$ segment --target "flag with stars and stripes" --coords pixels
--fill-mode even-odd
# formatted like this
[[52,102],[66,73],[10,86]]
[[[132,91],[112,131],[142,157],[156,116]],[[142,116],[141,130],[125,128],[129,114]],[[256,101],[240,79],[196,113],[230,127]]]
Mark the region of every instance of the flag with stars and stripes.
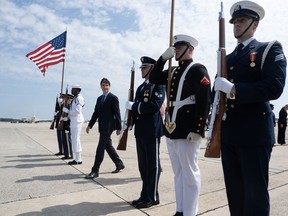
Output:
[[35,50],[27,54],[26,57],[27,57],[33,61],[38,67],[43,74],[45,77],[45,73],[48,67],[52,65],[55,65],[61,62],[65,62],[65,58],[66,38],[67,31],[66,31],[61,34],[50,41],[44,44]]

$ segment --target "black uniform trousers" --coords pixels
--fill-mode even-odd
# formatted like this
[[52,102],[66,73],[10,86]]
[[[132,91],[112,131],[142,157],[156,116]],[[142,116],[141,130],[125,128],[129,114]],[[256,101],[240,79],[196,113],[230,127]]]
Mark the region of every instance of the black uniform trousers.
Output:
[[62,138],[63,147],[64,151],[64,155],[67,159],[69,157],[73,158],[73,152],[72,148],[71,135],[70,131],[68,132],[64,131],[66,130],[61,130]]
[[58,130],[56,127],[56,131],[58,144],[59,153],[63,153],[63,149],[62,136],[62,130]]
[[159,156],[160,138],[151,137],[147,136],[136,136],[136,142],[138,161],[138,166],[142,181],[142,188],[140,196],[141,199],[148,202],[153,201],[159,201],[158,186],[160,174],[160,160]]
[[[272,150],[272,146],[257,146],[241,147],[222,142],[221,145],[222,162],[224,174],[224,178],[226,186],[226,190],[231,216],[269,216],[270,209],[269,208],[269,195],[268,191],[263,190],[263,186],[268,189],[269,169],[269,162]],[[253,161],[253,163],[249,162]]]
[[98,173],[99,171],[100,166],[104,158],[105,151],[105,149],[111,159],[115,164],[116,166],[120,165],[124,164],[123,163],[112,144],[111,135],[113,133],[106,133],[100,132],[99,142],[97,147],[96,152],[94,164],[92,168],[92,172],[94,172]]
[[286,144],[285,139],[286,128],[287,126],[286,124],[282,124],[283,125],[283,127],[279,126],[281,125],[281,123],[278,122],[278,129],[277,142],[280,144]]

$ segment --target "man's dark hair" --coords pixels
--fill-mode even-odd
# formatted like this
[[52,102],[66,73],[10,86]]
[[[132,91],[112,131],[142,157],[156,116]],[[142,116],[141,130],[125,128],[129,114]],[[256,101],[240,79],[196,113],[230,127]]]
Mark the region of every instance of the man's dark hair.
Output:
[[101,82],[100,80],[100,85],[102,85],[102,83],[107,83],[110,87],[110,81],[106,78],[102,78]]

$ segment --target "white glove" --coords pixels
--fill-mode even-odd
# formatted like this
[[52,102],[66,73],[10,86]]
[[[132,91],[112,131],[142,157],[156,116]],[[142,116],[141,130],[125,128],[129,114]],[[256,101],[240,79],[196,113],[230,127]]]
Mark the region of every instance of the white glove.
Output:
[[232,89],[234,85],[234,84],[229,81],[225,78],[221,77],[218,77],[215,79],[214,88],[216,91],[221,91],[227,94],[230,94]]
[[58,111],[56,112],[54,112],[54,116],[57,116],[58,115]]
[[69,113],[69,109],[65,107],[63,107],[62,111],[65,113]]
[[190,132],[187,137],[186,139],[192,143],[200,141],[201,137],[202,136],[198,134],[193,132]]
[[175,53],[175,47],[171,47],[167,48],[167,49],[161,56],[165,61],[173,57],[174,57]]
[[132,110],[132,108],[133,102],[129,101],[126,101],[126,106],[125,104],[126,109],[131,110]]

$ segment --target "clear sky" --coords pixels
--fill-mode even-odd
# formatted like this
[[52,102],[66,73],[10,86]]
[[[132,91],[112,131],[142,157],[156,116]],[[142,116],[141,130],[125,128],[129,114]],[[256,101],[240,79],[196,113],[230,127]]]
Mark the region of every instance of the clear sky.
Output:
[[[67,30],[66,60],[64,70],[64,89],[69,85],[69,92],[72,84],[77,83],[81,85],[86,104],[84,108],[85,119],[89,120],[92,114],[97,97],[102,93],[99,83],[104,76],[111,81],[111,92],[119,96],[122,118],[125,111],[125,102],[128,98],[128,91],[130,83],[130,69],[134,59],[136,68],[135,89],[143,81],[140,74],[140,57],[146,55],[157,60],[169,45],[171,0],[120,0],[48,0],[0,0],[0,93],[1,99],[0,118],[21,118],[35,116],[39,119],[52,119],[54,110],[55,100],[61,89],[61,83],[62,63],[49,67],[44,78],[35,64],[29,59],[25,55]],[[217,68],[218,28],[218,14],[220,10],[220,0],[176,0],[174,15],[174,34],[189,34],[198,39],[199,45],[194,52],[194,60],[206,66],[213,82]],[[264,7],[266,13],[257,30],[255,38],[260,41],[270,41],[276,39],[282,43],[286,56],[288,56],[288,33],[287,29],[288,13],[288,8],[284,6],[285,0],[255,0]],[[226,52],[230,54],[236,45],[236,41],[232,33],[233,26],[227,22],[230,18],[229,9],[236,0],[223,0],[226,20]],[[288,102],[287,84],[282,95],[277,101],[271,101],[275,106],[276,118],[281,107]]]

